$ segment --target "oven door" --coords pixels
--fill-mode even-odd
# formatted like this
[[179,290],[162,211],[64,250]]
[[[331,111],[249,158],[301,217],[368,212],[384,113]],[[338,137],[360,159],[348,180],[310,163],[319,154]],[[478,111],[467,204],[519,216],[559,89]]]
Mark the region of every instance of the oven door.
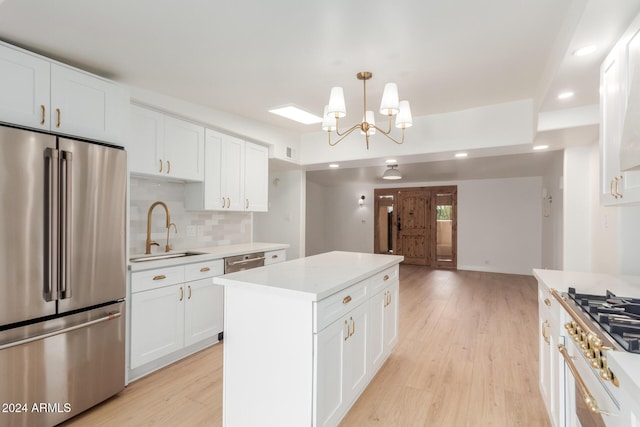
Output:
[[561,344],[557,347],[562,356],[565,369],[566,425],[570,427],[609,427],[618,426],[620,409],[619,404],[605,383],[601,380],[599,376],[591,367],[578,346],[570,337],[566,337],[566,346]]

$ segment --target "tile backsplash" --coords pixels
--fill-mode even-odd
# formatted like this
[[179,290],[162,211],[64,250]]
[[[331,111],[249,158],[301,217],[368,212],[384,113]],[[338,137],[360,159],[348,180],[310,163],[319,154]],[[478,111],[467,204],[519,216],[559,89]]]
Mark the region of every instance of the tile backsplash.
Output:
[[[131,255],[145,253],[147,218],[148,209],[154,202],[159,201],[166,203],[169,209],[171,222],[176,225],[177,233],[173,227],[170,228],[169,239],[173,250],[194,249],[200,247],[206,247],[245,243],[250,243],[252,236],[252,218],[251,213],[238,212],[187,211],[184,206],[183,196],[185,188],[185,183],[172,182],[136,177],[130,177],[130,222],[129,239]],[[155,253],[164,252],[166,243],[167,234],[165,210],[160,206],[156,206],[153,211],[152,218],[151,239],[157,241],[160,246],[152,246],[151,251]],[[188,230],[193,231],[194,236],[187,236]]]

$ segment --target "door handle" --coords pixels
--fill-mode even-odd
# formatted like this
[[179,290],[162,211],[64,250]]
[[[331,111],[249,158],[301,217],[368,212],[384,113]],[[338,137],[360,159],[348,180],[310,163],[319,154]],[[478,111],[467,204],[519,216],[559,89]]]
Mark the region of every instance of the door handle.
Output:
[[57,116],[57,121],[56,128],[60,128],[61,124],[61,112],[60,108],[56,108]]
[[43,296],[46,301],[55,301],[58,297],[57,293],[58,273],[58,235],[56,232],[58,220],[58,203],[59,175],[58,171],[59,163],[59,153],[57,149],[47,148],[45,152],[47,175],[46,210],[47,212],[47,228],[46,232],[47,240],[47,270]]
[[71,152],[67,151],[61,151],[61,207],[60,212],[62,229],[60,234],[61,244],[61,258],[60,266],[61,270],[60,275],[60,299],[66,299],[71,297],[71,279],[72,239],[72,202],[73,198],[72,191],[72,179],[73,173],[72,160],[73,156]]
[[40,125],[44,125],[45,123],[46,112],[46,108],[45,105],[41,105],[41,118]]

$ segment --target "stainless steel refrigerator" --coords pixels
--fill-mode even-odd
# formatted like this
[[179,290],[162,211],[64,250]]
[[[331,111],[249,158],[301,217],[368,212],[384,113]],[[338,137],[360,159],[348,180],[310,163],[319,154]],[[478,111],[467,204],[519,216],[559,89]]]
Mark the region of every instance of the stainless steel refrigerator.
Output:
[[0,426],[52,426],[65,420],[124,389],[125,367],[125,268],[126,153],[122,149],[0,125]]

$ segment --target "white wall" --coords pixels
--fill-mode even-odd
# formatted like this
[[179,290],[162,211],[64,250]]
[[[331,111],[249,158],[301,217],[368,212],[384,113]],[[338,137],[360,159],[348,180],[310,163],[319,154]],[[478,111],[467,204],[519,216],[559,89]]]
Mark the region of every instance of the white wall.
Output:
[[531,275],[533,268],[541,268],[541,199],[542,177],[483,180],[460,182],[458,189],[458,269]]
[[[394,158],[419,154],[445,152],[462,149],[467,150],[494,147],[514,146],[531,143],[534,137],[535,123],[535,113],[532,99],[526,99],[507,103],[492,105],[460,111],[417,117],[413,118],[413,126],[406,131],[405,144],[401,145],[391,144],[372,144],[368,150],[364,150],[364,142],[360,132],[354,132],[341,143],[331,148],[327,142],[327,133],[322,131],[302,134],[300,163],[307,165],[341,161],[382,158],[390,156]],[[340,129],[344,129],[356,123],[358,114],[351,113],[341,120]],[[392,134],[399,139],[401,134],[395,127]],[[388,123],[378,123],[384,128]]]
[[305,234],[304,226],[305,210],[305,172],[298,170],[278,172],[269,171],[269,212],[253,213],[253,240],[260,242],[287,243],[291,246],[287,250],[287,259],[293,259],[305,256],[304,246]]
[[325,195],[329,189],[310,181],[306,181],[306,241],[305,243],[307,256],[323,253],[327,251],[327,243],[325,230],[326,224],[324,211],[326,202]]
[[561,269],[563,264],[562,255],[563,257],[563,216],[564,212],[563,205],[563,153],[558,152],[558,155],[554,157],[542,179],[542,184],[543,188],[546,192],[547,198],[540,197],[542,205],[542,268],[549,269]]
[[[395,186],[407,186],[458,185],[458,268],[462,269],[531,275],[531,269],[541,267],[541,199],[542,177],[430,183],[415,183]],[[323,215],[325,220],[307,224],[307,256],[320,251],[342,250],[365,252],[372,252],[374,227],[373,194],[374,185],[346,185],[334,187],[323,187],[308,182],[308,197],[315,195],[323,200],[307,201],[308,219],[311,215],[312,208],[316,210],[316,218]],[[357,201],[362,194],[366,197],[365,206],[359,207]],[[395,185],[376,185],[375,188],[393,187]]]

